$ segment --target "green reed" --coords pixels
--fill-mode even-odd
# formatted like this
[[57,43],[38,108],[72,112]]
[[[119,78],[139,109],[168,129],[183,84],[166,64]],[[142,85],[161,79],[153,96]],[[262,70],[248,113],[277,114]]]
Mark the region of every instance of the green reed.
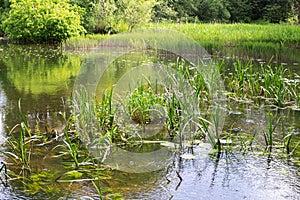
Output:
[[[15,164],[20,165],[25,169],[30,169],[30,164],[29,166],[30,160],[30,155],[31,153],[29,148],[27,147],[29,143],[33,142],[25,136],[26,132],[25,123],[22,122],[22,123],[15,126],[13,128],[9,133],[10,137],[7,140],[7,144],[8,144],[10,148],[8,151],[4,151],[0,150],[0,152],[11,159]],[[14,131],[18,128],[20,128],[19,135],[19,137],[14,136]]]
[[83,87],[81,87],[75,90],[73,99],[71,102],[71,106],[73,110],[74,123],[77,131],[81,133],[81,138],[82,138],[84,142],[92,142],[93,138],[91,138],[91,134],[96,133],[94,132],[99,132],[100,128],[96,114],[96,108],[95,101],[94,97],[90,97],[90,96],[87,89]]
[[280,119],[277,119],[277,121],[275,124],[274,121],[273,117],[270,111],[268,111],[268,127],[267,131],[263,131],[263,135],[265,140],[266,146],[266,150],[267,148],[269,152],[271,152],[274,144],[273,138],[274,136],[274,132],[276,128],[276,126],[277,126]]
[[[166,105],[163,97],[162,94],[160,94],[158,90],[158,86],[153,86],[149,83],[145,85],[139,84],[138,88],[133,91],[127,98],[126,103],[128,110],[128,112],[131,118],[138,123],[144,126],[145,124],[150,123],[151,119],[149,114],[150,110],[154,108],[154,106],[158,104],[162,106]],[[156,88],[154,91],[153,87]]]
[[167,109],[167,113],[168,119],[166,124],[167,126],[167,128],[171,136],[174,136],[176,132],[180,127],[181,122],[179,121],[181,120],[180,117],[181,108],[180,107],[180,101],[176,98],[175,94],[172,94],[172,95],[169,101],[168,100]]
[[244,64],[240,61],[238,61],[235,64],[233,73],[224,79],[228,83],[228,88],[231,93],[231,97],[235,98],[250,99],[258,102],[262,100],[268,104],[274,105],[280,107],[284,107],[288,105],[297,105],[298,98],[300,90],[300,84],[296,77],[290,70],[286,69],[283,65],[279,65],[271,66],[270,63],[264,63],[257,67],[253,66],[253,63],[250,61]]
[[97,182],[96,184],[93,180],[92,182],[98,194],[100,200],[104,199],[103,198],[102,195],[103,197],[102,193],[102,189],[100,184],[100,180],[98,177]]
[[189,24],[161,23],[159,24],[150,24],[150,26],[155,27],[163,27],[168,28],[172,30],[176,30],[184,33],[198,42],[205,47],[209,45],[215,46],[215,43],[222,47],[240,46],[244,47],[250,44],[264,44],[260,46],[264,46],[267,44],[278,44],[277,50],[282,46],[287,47],[291,46],[296,47],[300,45],[299,41],[300,41],[299,27],[290,25],[274,24],[263,25],[238,23],[236,24],[219,24],[215,23],[207,24]]
[[109,35],[91,34],[87,34],[89,35],[82,36],[78,36],[70,38],[63,44],[63,48],[68,50],[72,49],[79,50],[84,50],[96,48],[99,44],[100,42],[109,37]]
[[79,164],[78,158],[79,152],[79,145],[75,140],[75,142],[71,140],[69,135],[67,131],[64,132],[65,138],[64,140],[63,140],[66,146],[67,151],[68,153],[71,157],[75,165],[75,168],[78,168]]
[[108,89],[110,90],[107,90],[103,93],[102,98],[100,102],[96,103],[96,113],[99,124],[101,128],[102,132],[106,132],[112,129],[114,124],[114,112],[113,103],[112,99],[113,89]]
[[[21,106],[21,100],[19,100],[18,104],[20,119],[21,117],[21,123],[16,125],[11,129],[9,133],[9,137],[6,141],[9,147],[8,151],[4,151],[0,150],[0,154],[1,153],[8,157],[16,164],[22,166],[22,169],[26,169],[30,170],[30,164],[31,148],[29,147],[33,142],[37,140],[32,134],[28,124],[28,120],[26,116],[22,113]],[[16,136],[15,132],[19,131],[17,132],[19,132],[18,136]]]

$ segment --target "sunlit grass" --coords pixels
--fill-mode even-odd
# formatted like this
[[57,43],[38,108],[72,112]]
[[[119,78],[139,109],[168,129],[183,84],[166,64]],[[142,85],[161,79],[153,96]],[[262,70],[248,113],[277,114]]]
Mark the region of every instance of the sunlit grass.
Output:
[[251,61],[244,63],[242,61],[238,61],[234,63],[234,68],[224,79],[227,85],[227,88],[229,92],[229,97],[235,98],[248,99],[252,100],[258,103],[261,101],[270,105],[281,107],[293,106],[298,107],[298,101],[300,90],[300,82],[298,78],[299,76],[293,73],[282,65],[275,64],[273,66],[269,63],[263,63],[258,66],[254,66],[253,62]]
[[260,44],[267,45],[271,43],[276,44],[287,47],[299,47],[300,43],[300,27],[298,26],[287,25],[277,24],[259,25],[255,24],[240,24],[242,23],[234,24],[187,24],[165,23],[160,23],[158,24],[150,24],[149,27],[162,27],[182,32],[196,41],[205,46],[209,44],[215,44],[227,46],[240,46],[249,45],[249,43],[256,44],[254,43]]
[[89,34],[89,35],[73,37],[68,39],[63,45],[63,48],[67,50],[84,50],[96,48],[99,44],[102,41],[108,38],[109,36],[110,35],[94,34]]

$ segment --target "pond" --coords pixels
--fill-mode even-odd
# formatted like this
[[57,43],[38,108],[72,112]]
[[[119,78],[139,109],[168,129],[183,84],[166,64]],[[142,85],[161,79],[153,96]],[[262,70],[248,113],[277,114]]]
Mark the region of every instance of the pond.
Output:
[[[99,199],[96,177],[100,179],[101,190],[106,199],[238,199],[300,199],[300,154],[299,150],[300,128],[300,110],[293,107],[282,109],[270,109],[262,103],[258,105],[244,100],[227,102],[226,116],[223,131],[226,137],[231,134],[236,136],[225,142],[225,150],[221,152],[215,152],[210,144],[197,140],[194,144],[185,149],[181,153],[174,151],[163,167],[153,170],[137,173],[132,173],[127,171],[96,164],[82,157],[83,166],[75,169],[70,158],[63,156],[58,156],[62,150],[60,146],[64,143],[60,137],[66,123],[65,112],[68,117],[71,111],[70,101],[77,76],[82,76],[82,68],[93,54],[89,51],[83,51],[63,50],[59,47],[36,45],[23,46],[3,44],[0,48],[0,144],[2,150],[10,149],[6,139],[10,137],[9,130],[22,121],[20,111],[28,118],[29,127],[36,128],[42,133],[47,132],[47,136],[40,134],[52,143],[48,145],[36,145],[30,157],[31,173],[22,171],[19,166],[14,166],[10,159],[0,153],[0,161],[6,163],[8,172],[13,172],[16,176],[7,178],[1,173],[0,199]],[[158,58],[143,52],[133,52],[132,55],[121,57],[104,73],[97,89],[99,95],[106,88],[114,84],[125,85],[118,80],[135,65],[140,65],[162,59],[166,60],[170,63],[176,63],[176,58],[165,54],[159,54]],[[248,59],[244,53],[237,54],[240,50],[231,49],[216,56],[215,62],[223,62],[224,77],[233,72],[233,67],[237,61],[237,57]],[[284,63],[284,67],[300,75],[299,58],[296,53],[285,53],[280,55],[280,62]],[[271,120],[274,124],[274,140],[277,146],[270,152],[265,150],[265,144],[264,131],[267,132]],[[144,144],[126,148],[136,152],[153,151],[158,145]],[[261,62],[269,62],[271,55],[263,57],[252,56],[256,67]],[[286,152],[285,144],[288,134],[292,134],[290,150],[290,154]],[[92,67],[85,72],[92,74],[96,73]],[[254,134],[254,145],[248,144]],[[83,157],[90,157],[85,153],[81,153]],[[150,69],[147,73],[156,75]],[[21,179],[21,171],[26,178]],[[158,146],[166,144],[162,141]],[[129,158],[123,157],[124,161]]]

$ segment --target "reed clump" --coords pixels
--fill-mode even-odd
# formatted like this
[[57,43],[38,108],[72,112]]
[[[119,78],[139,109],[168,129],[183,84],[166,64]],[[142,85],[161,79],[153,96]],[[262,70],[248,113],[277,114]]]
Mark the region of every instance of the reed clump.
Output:
[[233,99],[248,99],[252,100],[257,103],[263,102],[271,105],[276,106],[281,108],[289,106],[294,106],[298,107],[298,101],[300,90],[300,85],[299,76],[293,73],[282,65],[277,64],[272,66],[270,63],[262,63],[258,66],[254,66],[252,60],[245,63],[241,61],[237,61],[234,65],[234,69],[232,73],[225,77],[225,79],[229,93],[229,97]]

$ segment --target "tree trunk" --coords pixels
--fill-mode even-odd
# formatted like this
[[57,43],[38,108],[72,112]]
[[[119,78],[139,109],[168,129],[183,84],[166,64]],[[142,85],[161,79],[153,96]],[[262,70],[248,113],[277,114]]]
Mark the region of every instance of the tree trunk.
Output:
[[299,0],[297,5],[298,11],[298,24],[300,24],[300,2]]

